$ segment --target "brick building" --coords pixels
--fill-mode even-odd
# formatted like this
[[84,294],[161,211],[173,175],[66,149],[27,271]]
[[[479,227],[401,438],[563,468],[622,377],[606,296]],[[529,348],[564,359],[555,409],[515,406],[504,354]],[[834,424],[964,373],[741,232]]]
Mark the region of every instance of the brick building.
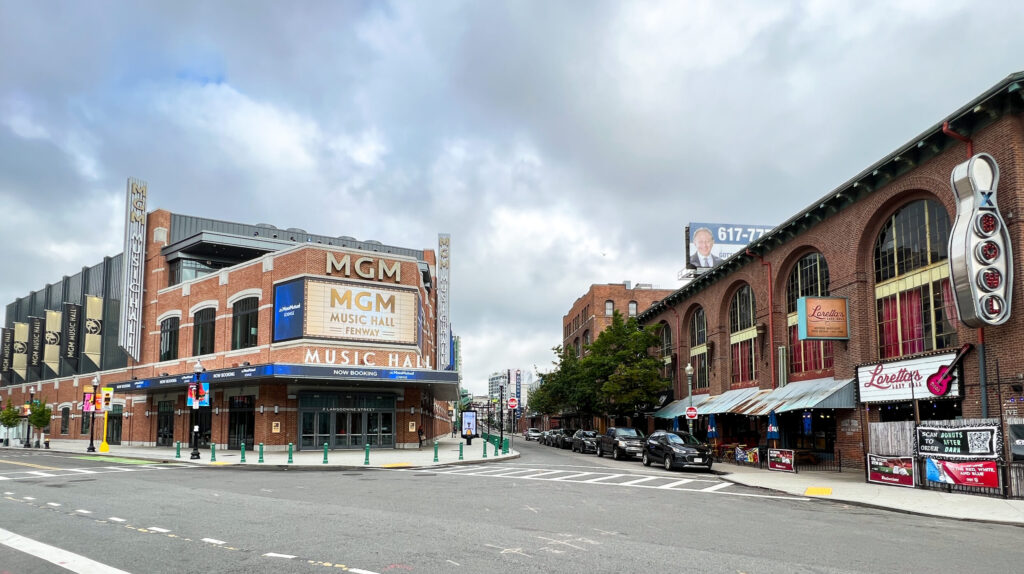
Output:
[[[782,446],[843,459],[843,463],[864,467],[868,423],[882,421],[942,420],[995,416],[1021,399],[1020,385],[1005,382],[1024,377],[1024,323],[1011,319],[1000,324],[968,327],[964,318],[975,276],[950,281],[958,260],[956,245],[999,229],[996,218],[988,230],[957,231],[957,199],[951,187],[951,172],[975,153],[991,154],[998,166],[997,179],[982,175],[976,197],[984,203],[986,185],[998,190],[998,211],[1005,219],[1006,247],[968,253],[966,259],[1013,253],[1004,265],[986,262],[981,299],[995,315],[1012,309],[1009,291],[1020,284],[1011,272],[1024,250],[1019,222],[1024,192],[1024,73],[1010,76],[824,196],[753,243],[640,315],[642,324],[664,326],[663,354],[675,379],[685,381],[685,366],[692,365],[692,393],[676,393],[680,399],[657,414],[665,425],[682,414],[691,401],[699,412],[698,433],[707,432],[708,416],[714,414],[720,442],[754,445],[765,444],[767,414],[778,412]],[[807,320],[818,316],[838,318],[841,329],[830,338],[811,338]],[[923,380],[949,364],[956,375],[946,391],[934,391]],[[815,314],[809,304],[824,305],[828,312]],[[1001,298],[992,296],[1006,288],[1005,310]],[[997,365],[1004,384],[996,378]]]
[[[132,278],[122,273],[132,260],[123,253],[7,305],[1,399],[22,405],[34,396],[54,408],[50,436],[88,442],[91,430],[101,440],[84,407],[84,392],[89,385],[114,389],[105,438],[113,444],[172,446],[175,442],[190,443],[193,425],[199,425],[198,443],[232,449],[264,442],[269,449],[298,448],[397,448],[417,446],[420,428],[428,438],[450,432],[450,402],[459,399],[458,378],[451,352],[447,321],[448,236],[440,236],[439,251],[392,247],[377,242],[310,234],[301,229],[223,222],[157,210],[144,214],[138,271],[140,290],[132,292]],[[194,409],[190,388],[197,380],[209,395]],[[31,332],[47,332],[46,344],[33,349]],[[137,345],[121,339],[133,326],[139,334]],[[136,348],[137,361],[126,349]]]
[[654,289],[651,284],[637,284],[634,288],[629,281],[621,283],[603,284],[592,284],[587,292],[576,300],[569,312],[563,318],[563,349],[573,349],[577,356],[581,355],[585,346],[590,344],[601,332],[611,324],[614,311],[618,311],[624,317],[636,317],[641,312],[647,309],[655,302],[673,293],[671,289]]

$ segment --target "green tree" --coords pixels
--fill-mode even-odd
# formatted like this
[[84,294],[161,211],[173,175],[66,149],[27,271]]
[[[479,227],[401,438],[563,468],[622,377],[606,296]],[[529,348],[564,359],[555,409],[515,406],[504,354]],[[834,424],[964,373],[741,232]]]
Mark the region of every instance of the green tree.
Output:
[[29,422],[31,426],[39,431],[40,435],[40,440],[43,440],[42,432],[49,426],[52,414],[52,409],[45,404],[45,401],[40,398],[35,400],[30,406]]
[[656,402],[658,394],[668,389],[671,383],[659,374],[663,363],[649,351],[660,343],[656,327],[641,327],[634,316],[625,321],[616,310],[610,326],[603,331],[589,348],[589,352],[581,361],[585,376],[599,385],[598,395],[605,410],[608,414],[625,415],[636,411],[643,405],[650,405]]
[[20,410],[14,406],[13,400],[9,399],[6,408],[0,411],[0,425],[4,426],[7,430],[5,441],[5,445],[9,445],[9,439],[10,429],[18,425],[20,421]]

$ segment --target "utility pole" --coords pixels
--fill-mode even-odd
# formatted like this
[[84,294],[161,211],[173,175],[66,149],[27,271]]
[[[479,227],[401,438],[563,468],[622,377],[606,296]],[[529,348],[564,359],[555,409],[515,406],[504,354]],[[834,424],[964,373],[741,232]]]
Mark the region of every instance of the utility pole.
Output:
[[499,444],[503,445],[504,416],[504,385],[499,385],[499,407],[500,411],[499,420]]

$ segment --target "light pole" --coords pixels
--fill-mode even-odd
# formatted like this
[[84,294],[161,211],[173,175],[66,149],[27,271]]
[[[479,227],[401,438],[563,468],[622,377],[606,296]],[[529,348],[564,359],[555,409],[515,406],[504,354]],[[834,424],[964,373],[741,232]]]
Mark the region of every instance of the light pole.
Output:
[[200,459],[200,454],[198,449],[199,437],[199,424],[198,410],[201,402],[202,386],[200,380],[200,374],[204,369],[198,359],[194,367],[194,378],[191,384],[190,393],[192,397],[194,416],[194,423],[192,431],[193,437],[193,449],[190,455],[190,460],[196,460]]
[[96,399],[96,393],[99,389],[100,381],[98,375],[92,378],[93,390],[89,399],[92,403],[90,406],[90,442],[86,452],[93,453],[97,451],[94,445],[94,419]]
[[[694,370],[691,363],[687,363],[687,364],[684,370],[687,377],[688,392],[689,400],[689,407],[692,407],[692,377]],[[687,417],[689,432],[692,437],[693,433],[693,419]]]
[[26,416],[27,432],[27,438],[23,448],[28,448],[32,446],[31,444],[32,440],[32,433],[31,418],[30,418],[32,406],[34,405],[34,394],[35,388],[30,386],[29,416]]

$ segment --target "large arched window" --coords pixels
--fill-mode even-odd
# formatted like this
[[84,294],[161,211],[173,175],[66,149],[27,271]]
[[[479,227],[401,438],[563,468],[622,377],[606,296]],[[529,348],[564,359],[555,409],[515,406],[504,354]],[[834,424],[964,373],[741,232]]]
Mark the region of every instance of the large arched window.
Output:
[[754,295],[750,286],[745,284],[733,296],[730,307],[730,345],[732,369],[732,383],[755,380],[756,374],[755,367],[756,363],[754,354],[755,350],[754,343],[757,336],[756,326],[754,322],[756,308]]
[[178,359],[179,331],[180,318],[176,317],[169,317],[160,322],[160,340],[159,361],[165,361]]
[[807,372],[819,371],[833,368],[833,341],[829,340],[823,341],[817,340],[799,341],[797,302],[800,297],[821,297],[829,295],[829,270],[825,258],[819,253],[810,253],[799,260],[788,278],[787,289],[787,321],[789,337],[789,373],[797,375]]
[[697,308],[691,316],[689,332],[689,364],[694,368],[693,383],[695,389],[703,389],[709,387],[709,353],[707,337],[707,328],[704,308]]
[[879,357],[883,359],[904,356],[934,350],[953,348],[957,346],[955,306],[949,280],[947,243],[950,232],[950,223],[945,207],[933,200],[918,200],[902,206],[888,219],[877,237],[874,250],[875,291]]
[[674,350],[674,346],[672,330],[668,323],[661,323],[660,328],[660,356],[665,366],[666,373],[673,384],[673,389],[676,381],[676,369],[672,368],[672,357]]
[[216,311],[212,307],[196,311],[193,317],[193,356],[197,356],[209,354],[214,352]]
[[258,336],[258,309],[259,299],[255,297],[248,297],[235,302],[233,306],[232,341],[232,349],[239,349],[257,346]]

